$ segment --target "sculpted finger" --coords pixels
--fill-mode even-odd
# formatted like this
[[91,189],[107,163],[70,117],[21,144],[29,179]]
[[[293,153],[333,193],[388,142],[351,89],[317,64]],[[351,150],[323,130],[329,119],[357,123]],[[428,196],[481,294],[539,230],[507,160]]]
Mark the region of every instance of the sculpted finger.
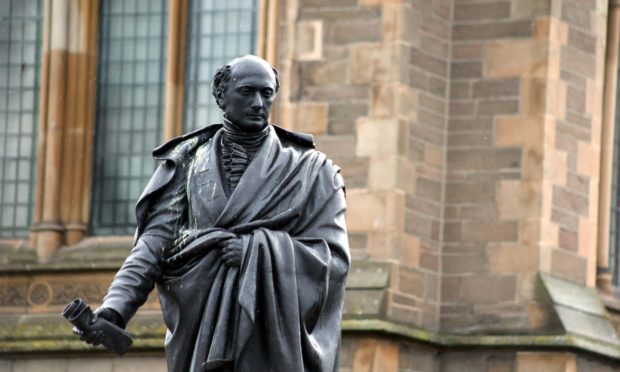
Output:
[[72,333],[78,336],[82,336],[84,332],[80,329],[79,328],[74,326],[72,329]]
[[181,250],[177,253],[168,258],[166,262],[169,264],[173,264],[177,263],[186,259],[190,259],[195,256],[201,251],[201,247],[199,246],[195,246],[193,247],[185,250]]
[[95,335],[91,332],[85,332],[80,335],[80,340],[90,344],[93,344],[96,339],[95,340]]
[[190,233],[183,234],[177,238],[174,242],[175,247],[176,246],[186,246],[194,241],[199,237],[203,235],[201,231],[194,231]]

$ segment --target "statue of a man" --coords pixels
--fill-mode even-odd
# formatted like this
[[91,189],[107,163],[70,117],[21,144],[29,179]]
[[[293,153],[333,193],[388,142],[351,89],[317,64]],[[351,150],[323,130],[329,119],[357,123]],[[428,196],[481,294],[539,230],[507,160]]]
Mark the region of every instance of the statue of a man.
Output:
[[[167,330],[165,345],[169,371],[337,371],[344,286],[350,262],[345,221],[345,197],[343,180],[337,167],[321,153],[315,150],[311,136],[288,131],[267,122],[279,86],[278,73],[270,64],[254,55],[233,60],[218,70],[213,78],[213,94],[224,115],[223,124],[215,124],[174,139],[154,150],[154,157],[162,161],[139,200],[136,209],[138,225],[133,249],[116,276],[100,308],[94,312],[99,316],[124,328],[156,284]],[[87,332],[80,337],[91,344],[100,342],[100,335]]]

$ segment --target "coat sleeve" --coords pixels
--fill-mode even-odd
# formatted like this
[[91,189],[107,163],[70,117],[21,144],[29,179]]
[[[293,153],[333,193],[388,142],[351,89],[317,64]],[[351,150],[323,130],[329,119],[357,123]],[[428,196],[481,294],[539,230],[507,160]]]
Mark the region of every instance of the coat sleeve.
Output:
[[146,205],[144,228],[136,241],[133,248],[116,275],[103,302],[102,307],[111,308],[120,314],[125,324],[131,319],[139,307],[143,305],[152,289],[161,276],[163,259],[163,251],[170,246],[179,233],[186,219],[187,207],[186,188],[185,190],[186,170],[181,164],[174,174],[174,178],[157,192],[150,195]]

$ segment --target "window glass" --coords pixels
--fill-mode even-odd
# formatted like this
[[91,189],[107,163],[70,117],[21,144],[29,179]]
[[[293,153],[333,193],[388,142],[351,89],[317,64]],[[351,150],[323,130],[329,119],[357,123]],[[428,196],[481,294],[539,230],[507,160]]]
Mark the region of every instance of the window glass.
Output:
[[41,0],[0,0],[0,238],[26,237],[31,222],[34,203],[34,169],[38,113],[40,53],[41,37]]
[[191,0],[190,10],[187,69],[186,70],[186,86],[184,128],[185,132],[197,129],[208,124],[221,122],[221,112],[215,103],[211,93],[212,76],[216,69],[234,58],[242,55],[254,53],[258,27],[258,0],[231,0],[227,1],[213,0]]
[[167,18],[167,0],[101,0],[95,149],[91,227],[93,235],[124,235],[133,233],[135,226],[134,206],[154,170],[156,164],[150,153],[162,140],[165,88],[165,65]]

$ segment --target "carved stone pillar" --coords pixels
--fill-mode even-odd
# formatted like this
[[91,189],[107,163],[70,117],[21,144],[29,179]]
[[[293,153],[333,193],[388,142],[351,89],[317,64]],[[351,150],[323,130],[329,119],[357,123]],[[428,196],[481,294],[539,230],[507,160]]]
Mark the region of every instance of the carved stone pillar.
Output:
[[50,0],[45,3],[42,57],[41,103],[37,163],[36,205],[31,237],[31,242],[36,248],[40,260],[46,261],[64,244],[74,244],[82,238],[86,230],[90,195],[90,183],[96,67],[98,1],[78,0]]

